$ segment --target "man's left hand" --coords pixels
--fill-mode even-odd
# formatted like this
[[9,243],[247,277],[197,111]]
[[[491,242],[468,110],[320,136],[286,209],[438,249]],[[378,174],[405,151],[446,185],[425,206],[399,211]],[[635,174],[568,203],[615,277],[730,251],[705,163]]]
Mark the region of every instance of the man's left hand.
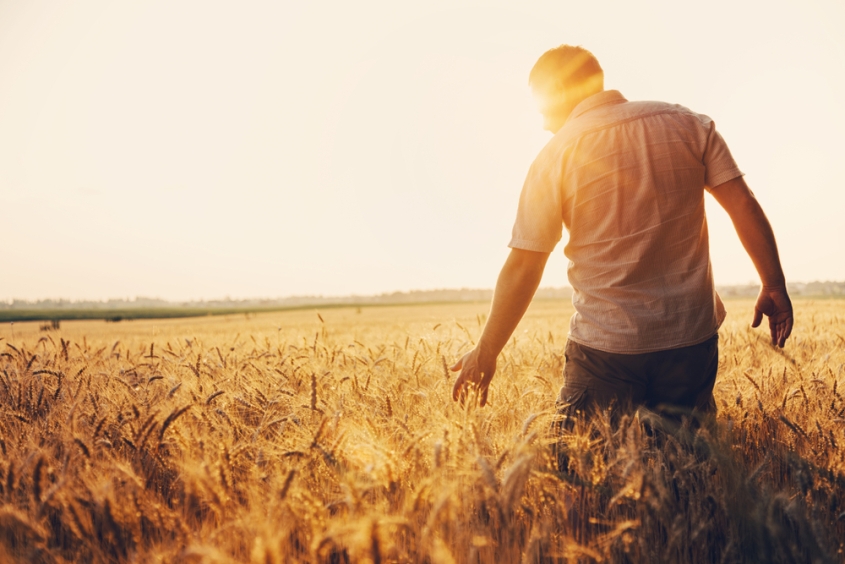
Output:
[[451,367],[451,371],[461,371],[454,385],[452,393],[453,400],[464,402],[469,391],[473,389],[478,390],[480,403],[482,407],[486,405],[489,385],[495,373],[496,367],[496,356],[484,353],[479,346],[466,354]]

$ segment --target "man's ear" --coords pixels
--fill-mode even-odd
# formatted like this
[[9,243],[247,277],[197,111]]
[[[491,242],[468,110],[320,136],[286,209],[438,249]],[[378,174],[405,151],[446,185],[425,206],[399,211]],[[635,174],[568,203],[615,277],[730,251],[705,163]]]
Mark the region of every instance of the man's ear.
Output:
[[539,87],[533,88],[533,94],[541,112],[545,114],[556,108],[566,105],[567,99],[567,94],[561,85],[556,85],[547,83]]

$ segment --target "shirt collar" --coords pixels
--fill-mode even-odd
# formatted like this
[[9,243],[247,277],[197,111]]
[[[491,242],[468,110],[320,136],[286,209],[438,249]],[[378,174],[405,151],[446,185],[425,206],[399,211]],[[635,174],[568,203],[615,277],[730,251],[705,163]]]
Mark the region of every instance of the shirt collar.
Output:
[[579,103],[573,110],[569,117],[568,121],[600,106],[608,104],[617,104],[627,102],[627,99],[617,90],[606,90],[590,96]]

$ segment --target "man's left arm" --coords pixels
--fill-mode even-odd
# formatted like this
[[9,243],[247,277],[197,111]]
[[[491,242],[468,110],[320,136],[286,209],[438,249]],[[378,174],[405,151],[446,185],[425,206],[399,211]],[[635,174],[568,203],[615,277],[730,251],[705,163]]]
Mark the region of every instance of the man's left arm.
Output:
[[489,316],[481,337],[475,348],[460,359],[451,369],[460,373],[453,389],[453,400],[462,399],[470,387],[476,387],[479,393],[481,407],[486,405],[489,385],[495,373],[497,357],[507,342],[526,311],[541,281],[545,266],[550,253],[513,248],[510,253],[499,275]]

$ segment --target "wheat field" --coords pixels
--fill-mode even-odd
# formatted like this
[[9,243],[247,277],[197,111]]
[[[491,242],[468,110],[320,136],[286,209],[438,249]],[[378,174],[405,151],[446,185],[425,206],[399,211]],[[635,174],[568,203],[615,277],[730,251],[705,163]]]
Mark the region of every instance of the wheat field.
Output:
[[[0,335],[0,562],[256,562],[421,562],[842,562],[845,540],[845,300],[797,301],[795,332],[784,352],[771,348],[761,330],[750,330],[752,301],[729,301],[729,316],[721,331],[717,421],[661,431],[656,416],[642,411],[614,426],[601,416],[559,437],[551,433],[571,305],[550,300],[534,303],[501,357],[487,408],[452,403],[449,392],[456,376],[445,368],[471,347],[484,323],[487,304],[344,308],[164,321],[64,322],[58,330],[40,330],[38,323],[5,325]],[[561,472],[553,454],[558,447],[568,449],[570,465]]]

